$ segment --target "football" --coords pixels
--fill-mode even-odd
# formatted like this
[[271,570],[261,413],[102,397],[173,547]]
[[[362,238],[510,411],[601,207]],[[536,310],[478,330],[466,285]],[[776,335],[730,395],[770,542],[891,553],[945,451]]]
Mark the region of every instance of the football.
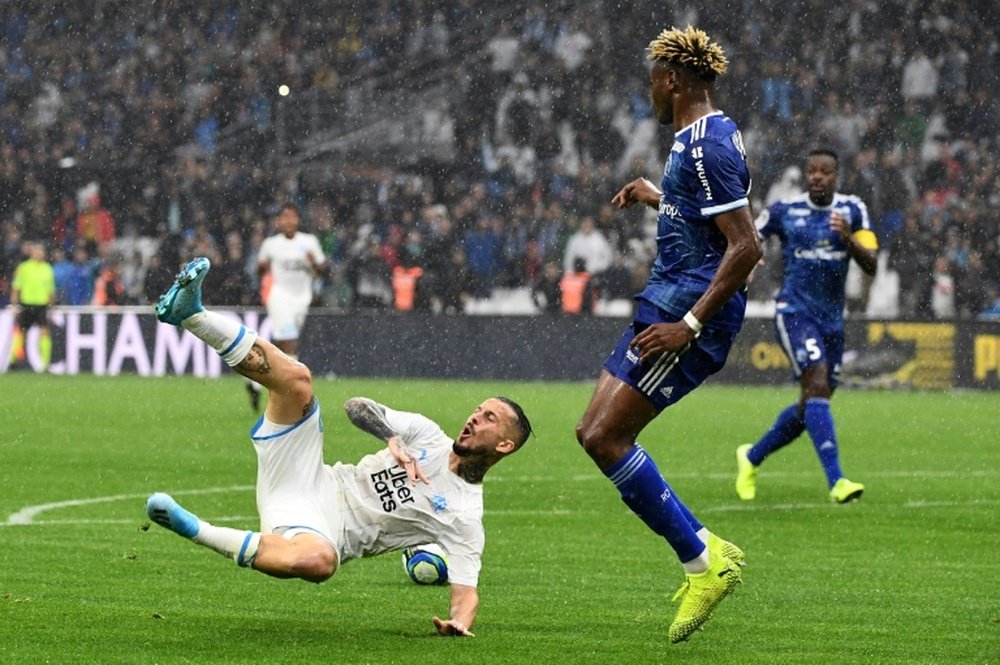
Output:
[[402,564],[407,575],[414,583],[424,585],[439,585],[447,583],[448,579],[447,559],[444,550],[436,544],[428,544],[419,546],[405,548],[402,552]]

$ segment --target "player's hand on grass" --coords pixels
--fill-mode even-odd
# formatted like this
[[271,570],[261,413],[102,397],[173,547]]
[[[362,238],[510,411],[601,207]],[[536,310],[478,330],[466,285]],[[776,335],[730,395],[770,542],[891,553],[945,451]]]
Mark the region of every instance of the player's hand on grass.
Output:
[[695,336],[695,332],[683,321],[668,323],[658,323],[651,325],[635,336],[629,345],[638,351],[641,363],[667,352],[678,351],[686,347]]
[[438,633],[443,636],[461,636],[476,637],[462,622],[450,619],[445,621],[434,615],[433,620]]
[[652,182],[645,178],[637,178],[623,187],[612,199],[612,204],[617,206],[620,209],[627,208],[636,203],[642,203],[654,207],[658,207],[662,193]]
[[399,437],[393,436],[387,441],[387,445],[391,453],[401,468],[403,468],[406,472],[411,484],[416,485],[417,481],[428,482],[424,474],[415,460],[408,455],[400,446]]

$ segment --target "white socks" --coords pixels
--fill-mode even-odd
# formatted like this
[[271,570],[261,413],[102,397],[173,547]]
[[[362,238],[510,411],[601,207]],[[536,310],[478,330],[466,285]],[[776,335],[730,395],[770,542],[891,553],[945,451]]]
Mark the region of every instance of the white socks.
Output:
[[258,551],[261,537],[261,533],[216,526],[199,519],[199,532],[191,539],[196,543],[206,546],[223,555],[233,559],[239,566],[244,567],[250,566]]
[[695,533],[706,546],[699,556],[689,561],[682,563],[686,574],[697,574],[705,572],[708,568],[709,564],[709,550],[707,546],[709,538],[711,534],[707,528],[703,527]]
[[219,353],[228,365],[232,367],[238,365],[247,356],[257,337],[256,331],[247,328],[237,321],[222,314],[204,310],[185,319],[180,325],[210,346]]
[[682,564],[686,574],[698,574],[703,573],[708,570],[709,562],[709,551],[707,545],[700,555],[690,561],[684,562]]

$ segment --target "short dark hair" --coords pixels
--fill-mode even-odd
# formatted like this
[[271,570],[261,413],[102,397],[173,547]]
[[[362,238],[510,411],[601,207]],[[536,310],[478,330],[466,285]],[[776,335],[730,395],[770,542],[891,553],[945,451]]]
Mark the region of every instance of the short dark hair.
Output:
[[516,449],[521,447],[533,433],[532,427],[522,407],[511,399],[504,396],[496,396],[496,399],[507,405],[513,410],[516,417],[514,424],[518,431],[518,440],[515,441]]
[[280,206],[277,211],[275,216],[280,216],[283,212],[287,210],[291,210],[295,212],[297,216],[302,217],[301,211],[298,205],[290,201],[284,201]]
[[839,155],[832,149],[825,147],[819,147],[811,150],[807,155],[807,159],[814,156],[824,156],[832,158],[839,169]]

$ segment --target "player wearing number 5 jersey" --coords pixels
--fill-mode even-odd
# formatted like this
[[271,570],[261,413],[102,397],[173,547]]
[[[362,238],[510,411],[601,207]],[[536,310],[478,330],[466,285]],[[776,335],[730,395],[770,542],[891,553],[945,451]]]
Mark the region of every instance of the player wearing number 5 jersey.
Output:
[[726,71],[728,62],[722,49],[701,29],[665,30],[649,44],[651,100],[658,120],[676,130],[659,187],[642,177],[625,185],[611,201],[622,209],[639,202],[657,210],[657,256],[645,289],[638,296],[634,320],[606,361],[592,397],[576,429],[577,440],[620,493],[622,500],[653,532],[665,539],[683,566],[687,578],[674,598],[682,602],[668,632],[671,643],[685,640],[699,628],[740,580],[743,551],[709,532],[669,486],[648,452],[635,441],[640,432],[664,409],[681,399],[724,365],[733,340],[742,323],[746,304],[745,281],[762,254],[749,207],[750,178],[738,126],[715,106],[714,80]]
[[756,222],[759,233],[764,237],[775,236],[781,241],[785,277],[777,299],[774,325],[778,340],[790,360],[792,369],[801,386],[801,399],[781,412],[770,429],[755,445],[747,444],[737,448],[737,493],[742,500],[753,500],[756,495],[756,470],[767,456],[792,442],[807,430],[827,476],[830,500],[844,504],[860,497],[865,487],[844,477],[840,467],[838,443],[829,401],[837,386],[844,345],[843,313],[847,270],[852,257],[869,276],[875,273],[877,262],[877,239],[871,230],[866,205],[857,197],[836,192],[839,163],[837,155],[829,150],[817,149],[808,154],[806,166],[808,193],[774,203],[759,215]]

